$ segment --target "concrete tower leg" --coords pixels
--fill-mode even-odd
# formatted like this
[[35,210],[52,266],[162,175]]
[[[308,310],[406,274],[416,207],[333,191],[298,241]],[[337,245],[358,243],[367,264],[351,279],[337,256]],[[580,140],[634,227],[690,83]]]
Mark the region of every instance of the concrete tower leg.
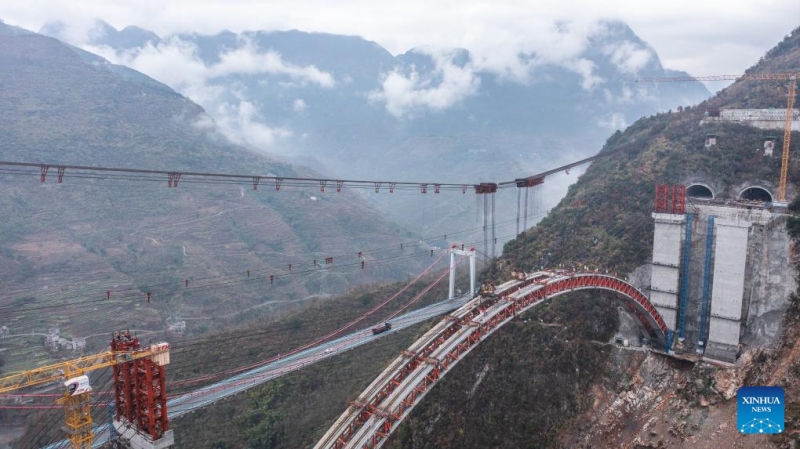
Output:
[[676,330],[679,299],[681,256],[681,251],[686,218],[683,214],[655,213],[651,216],[655,219],[650,298],[651,302],[662,316],[667,327],[672,330]]
[[449,294],[448,298],[455,298],[455,280],[456,276],[455,257],[455,253],[451,251],[450,256],[450,263],[449,290]]
[[727,362],[734,362],[738,353],[745,274],[749,229],[752,223],[743,220],[715,219],[716,244],[715,249],[708,340],[704,357]]
[[476,253],[475,249],[465,250],[455,248],[451,248],[450,251],[451,256],[450,259],[450,271],[449,298],[455,298],[455,288],[456,266],[455,255],[468,256],[470,265],[470,293],[474,294],[476,290]]
[[495,222],[495,193],[491,193],[491,240],[492,238],[491,245],[492,245],[491,254],[492,259],[494,260],[496,256],[496,245]]
[[476,290],[476,261],[475,250],[470,251],[469,260],[470,258],[470,294],[475,294]]

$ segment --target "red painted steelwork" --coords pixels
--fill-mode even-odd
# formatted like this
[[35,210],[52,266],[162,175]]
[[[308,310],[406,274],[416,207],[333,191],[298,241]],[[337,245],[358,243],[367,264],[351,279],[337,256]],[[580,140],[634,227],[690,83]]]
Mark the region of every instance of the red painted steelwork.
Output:
[[[133,361],[118,364],[113,366],[113,381],[115,388],[115,398],[116,408],[115,419],[119,420],[122,416],[130,422],[133,422],[135,407],[132,394],[133,390],[132,383],[132,379]],[[140,344],[137,337],[131,337],[130,332],[118,332],[113,335],[110,346],[112,351],[132,351],[140,349]]]
[[686,187],[683,185],[674,185],[672,195],[672,214],[685,214],[685,197]]
[[154,440],[160,439],[168,428],[168,420],[166,410],[166,395],[164,367],[158,365],[149,358],[144,358],[134,361],[135,366],[134,391],[138,408],[138,412],[135,421],[139,432],[149,435]]
[[498,184],[494,183],[482,183],[474,185],[475,193],[478,194],[484,194],[495,193],[498,188]]
[[518,188],[524,188],[536,186],[544,183],[544,176],[538,176],[540,177],[517,178],[514,182]]
[[668,213],[668,205],[669,185],[660,185],[660,184],[656,186],[655,200],[654,211],[657,213]]
[[[166,383],[164,366],[159,366],[148,357],[118,364],[113,366],[113,379],[116,405],[115,416],[116,421],[124,418],[127,422],[135,424],[139,432],[149,435],[154,440],[161,438],[168,429]],[[141,349],[138,338],[132,337],[128,331],[115,333],[111,342],[111,349],[115,351],[131,351]]]
[[[653,331],[652,321],[663,339],[667,328],[662,318],[646,297],[633,286],[612,276],[593,274],[575,274],[552,281],[547,275],[527,279],[498,294],[497,298],[484,300],[459,317],[449,315],[444,319],[448,324],[437,336],[416,353],[405,351],[400,355],[406,361],[395,373],[372,397],[351,402],[355,417],[344,427],[330,447],[337,449],[343,448],[371,417],[380,417],[377,425],[371,426],[374,430],[367,448],[375,448],[390,434],[414,406],[441,377],[481,341],[516,315],[525,311],[538,302],[569,292],[584,289],[601,289],[617,292],[630,299],[626,304],[636,315],[649,331]],[[394,409],[380,406],[407,379],[418,369],[429,370],[422,378],[398,404]],[[437,359],[431,355],[461,330],[467,327],[475,329],[467,333],[455,344],[453,349]],[[507,300],[510,304],[483,323],[477,323],[474,319],[501,299]],[[539,287],[523,296],[514,298],[509,295],[533,284]]]

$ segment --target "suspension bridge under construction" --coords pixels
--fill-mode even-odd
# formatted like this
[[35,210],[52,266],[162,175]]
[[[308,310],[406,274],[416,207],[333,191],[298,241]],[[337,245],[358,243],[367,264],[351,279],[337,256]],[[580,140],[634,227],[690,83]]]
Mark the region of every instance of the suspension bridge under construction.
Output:
[[[342,326],[288,352],[257,363],[183,382],[205,382],[227,377],[179,395],[167,396],[165,377],[169,371],[169,345],[159,343],[143,349],[132,336],[115,334],[109,352],[83,365],[63,364],[39,371],[0,379],[0,394],[62,378],[69,389],[62,400],[67,407],[68,438],[47,448],[99,447],[110,439],[123,440],[133,448],[166,448],[175,443],[169,421],[279,377],[442,315],[442,319],[405,350],[362,392],[317,443],[316,448],[379,448],[432,387],[476,346],[519,315],[549,299],[579,290],[602,290],[616,293],[627,311],[636,318],[653,351],[671,355],[687,347],[720,362],[730,361],[730,350],[737,345],[742,316],[732,316],[741,303],[749,226],[768,225],[773,215],[766,207],[756,211],[717,204],[687,208],[686,186],[657,185],[653,216],[655,230],[649,293],[620,276],[576,266],[539,269],[528,273],[516,272],[513,279],[492,287],[490,293],[477,288],[475,258],[492,259],[497,238],[494,232],[494,194],[504,187],[518,187],[517,234],[522,217],[525,232],[528,218],[527,202],[528,190],[542,184],[547,176],[590,162],[592,157],[540,174],[501,183],[460,184],[416,183],[301,178],[287,179],[251,176],[52,165],[58,168],[58,183],[73,171],[85,176],[142,176],[148,182],[166,177],[169,189],[194,178],[196,182],[249,182],[255,190],[267,179],[278,189],[291,185],[324,189],[328,186],[361,188],[416,189],[425,194],[430,184],[435,195],[447,189],[464,194],[470,186],[484,201],[483,251],[466,245],[429,249],[440,256],[408,285],[431,272],[439,261],[449,255],[451,265],[397,311],[381,318],[382,327],[358,326],[369,317],[374,318],[397,294]],[[113,410],[111,423],[93,425],[87,397],[91,389],[84,374],[95,368],[113,366]],[[709,223],[703,243],[708,241],[704,266],[690,266],[693,222],[703,218]],[[45,183],[50,165],[0,162],[11,176],[37,174]],[[449,274],[448,297],[412,311],[407,310]],[[691,305],[689,286],[691,270],[704,270],[702,306]],[[456,266],[465,258],[469,260],[469,288],[463,295],[455,291]],[[700,332],[693,344],[691,338],[690,320],[698,320]],[[361,251],[354,267],[366,268]],[[527,196],[524,209],[521,205],[522,188]],[[259,274],[272,283],[275,275]],[[692,315],[694,309],[703,310],[699,318]],[[333,257],[324,259],[326,265],[333,262]]]

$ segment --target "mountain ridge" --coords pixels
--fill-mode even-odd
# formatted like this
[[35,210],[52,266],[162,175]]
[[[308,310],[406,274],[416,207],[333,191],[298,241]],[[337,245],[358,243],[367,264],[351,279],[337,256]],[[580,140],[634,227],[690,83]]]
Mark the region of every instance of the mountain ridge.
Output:
[[[797,292],[787,285],[787,296],[769,298],[773,308],[768,312],[764,295],[751,295],[742,335],[741,356],[733,367],[677,360],[634,348],[619,348],[610,340],[627,314],[604,294],[568,295],[544,304],[494,335],[506,344],[489,342],[452,370],[448,379],[411,413],[386,445],[391,448],[468,447],[592,447],[794,447],[792,432],[755,439],[736,430],[736,390],[743,385],[780,385],[786,389],[787,405],[800,399],[800,353],[794,345],[800,328]],[[614,271],[646,288],[641,270],[646,270],[653,241],[652,209],[656,183],[683,185],[700,180],[718,182],[717,194],[733,203],[743,185],[763,184],[774,193],[781,168],[781,158],[767,156],[759,149],[773,132],[735,123],[700,125],[706,110],[729,107],[776,107],[786,102],[784,82],[758,83],[741,79],[708,100],[689,108],[644,117],[608,138],[600,155],[614,153],[614,157],[598,157],[542,222],[508,243],[490,276],[508,280],[510,269],[581,265]],[[777,268],[769,274],[788,273],[796,278],[800,268],[796,258],[798,219],[791,214],[776,218],[769,228],[773,244],[786,250],[790,260],[784,260],[780,250],[769,263]],[[749,69],[748,73],[792,72],[800,55],[800,27]],[[789,210],[796,213],[800,164],[792,157],[789,168]],[[609,311],[575,322],[578,311],[598,306]],[[800,422],[800,409],[787,407],[786,430]],[[707,134],[718,135],[717,147],[705,148]],[[768,339],[758,321],[765,318],[773,330]],[[621,322],[604,319],[616,312]],[[687,198],[687,212],[691,210],[694,199]],[[794,131],[791,142],[797,142],[800,134]],[[544,379],[541,372],[554,374]]]
[[[692,364],[617,346],[610,342],[625,315],[619,313],[612,296],[583,291],[544,303],[503,327],[466,357],[423,399],[385,445],[392,448],[459,447],[668,447],[791,447],[791,434],[760,439],[739,435],[734,426],[736,386],[764,382],[785,385],[788,403],[796,403],[800,393],[800,353],[793,343],[800,328],[797,295],[787,298],[786,333],[776,350],[744,357],[741,369],[734,371]],[[614,151],[615,156],[598,159],[542,222],[505,246],[503,256],[488,275],[506,281],[512,268],[536,269],[544,265],[585,264],[628,274],[648,260],[653,232],[651,213],[656,182],[682,183],[699,168],[727,183],[740,178],[775,179],[781,161],[754,151],[771,132],[736,124],[698,125],[706,107],[759,104],[763,100],[726,97],[747,90],[742,80],[712,100],[692,108],[646,116],[606,138],[603,153]],[[209,443],[219,447],[305,447],[313,444],[348,405],[400,351],[426,331],[425,327],[395,340],[343,354],[340,359],[290,375],[277,382],[251,390],[240,401],[230,400],[177,423],[193,430],[181,435],[187,445]],[[800,409],[787,409],[787,426],[800,423]],[[706,134],[719,133],[718,148],[705,149]],[[793,160],[789,179],[800,180],[800,167]],[[775,92],[774,101],[783,102],[779,86],[764,92]],[[800,28],[786,47],[800,41]],[[800,220],[792,219],[796,239]],[[334,410],[323,417],[311,411]],[[780,222],[772,232],[785,233]],[[757,69],[771,67],[773,60]]]
[[[140,69],[199,101],[222,126],[225,134],[243,145],[267,150],[316,167],[332,177],[426,180],[472,184],[526,176],[584,158],[599,150],[608,132],[625,126],[642,116],[697,102],[709,95],[703,84],[636,84],[637,76],[662,76],[678,73],[664,70],[656,52],[621,21],[599,22],[585,40],[584,48],[560,59],[549,52],[526,50],[504,61],[505,67],[467,49],[417,47],[396,55],[361,37],[299,31],[226,31],[211,35],[191,33],[162,37],[137,49],[117,44],[114,32],[97,33],[84,48],[99,53],[117,63]],[[429,204],[427,215],[411,200],[390,200],[377,195],[368,198],[382,211],[397,220],[431,234],[446,234],[450,222],[469,222],[475,207],[459,202]],[[546,185],[545,203],[551,208],[565,192],[566,179]],[[570,24],[556,24],[553,31],[563,38],[572,37]],[[500,211],[511,209],[514,201],[500,198]],[[174,76],[184,66],[192,76]],[[498,221],[511,220],[512,216],[497,216]]]
[[[437,72],[439,63],[421,46],[394,56],[374,42],[359,37],[291,30],[287,31],[248,31],[237,33],[226,31],[213,35],[181,34],[158,40],[154,46],[167,45],[174,38],[195,46],[198,60],[209,66],[219,63],[223,54],[253,44],[252,52],[274,51],[287,63],[297,68],[312,67],[331,74],[336,84],[333,90],[319,89],[313,85],[282,88],[277,85],[262,83],[271,77],[268,72],[251,74],[237,81],[242,83],[244,97],[258,105],[261,118],[270,126],[296,126],[296,135],[306,135],[313,140],[321,122],[315,121],[314,116],[321,114],[317,120],[340,124],[355,123],[360,118],[367,127],[374,126],[400,138],[411,129],[411,136],[422,133],[475,132],[475,125],[483,122],[479,116],[469,119],[458,111],[463,110],[473,114],[486,109],[486,99],[493,96],[490,92],[474,96],[466,95],[461,100],[443,106],[440,114],[430,114],[436,110],[419,113],[418,118],[428,124],[415,133],[412,126],[422,126],[412,120],[404,125],[387,113],[377,96],[367,94],[380,91],[382,78],[393,73],[403,76],[408,73],[417,73],[420,80],[430,85],[427,94],[448,88],[442,84],[443,72]],[[586,51],[576,56],[610,74],[621,68],[638,69],[641,76],[663,76],[665,72],[655,51],[622,22],[601,22],[601,30],[589,38]],[[517,106],[543,94],[540,90],[532,97],[520,93],[550,79],[567,78],[574,81],[579,73],[568,70],[555,76],[543,72],[540,79],[519,82],[494,73],[487,67],[477,66],[469,69],[480,78],[479,88],[498,88],[502,86],[511,91],[500,95],[506,107],[530,117],[531,112]],[[660,93],[649,86],[636,85],[630,73],[619,72],[627,84],[621,86],[606,74],[601,82],[613,87],[613,95],[632,95],[621,88]],[[536,125],[536,121],[515,119],[512,114],[491,122],[507,127],[500,129],[518,132]],[[305,98],[307,117],[301,120],[291,112],[292,107],[282,95],[319,96],[317,100]],[[475,63],[468,49],[439,49],[454,56],[448,60],[458,68]],[[101,31],[89,41],[89,46],[115,48],[116,35]],[[580,93],[584,90],[579,88],[564,90],[550,99],[563,104],[581,104],[570,99],[570,91]],[[709,93],[700,85],[684,86],[679,89],[695,89],[695,102]],[[560,65],[545,61],[537,65],[545,68]],[[631,109],[628,120],[644,115]],[[306,144],[306,154],[325,157],[325,153],[316,155]],[[535,54],[520,54],[520,58],[537,59]],[[101,30],[114,29],[103,22],[99,22]],[[633,63],[623,58],[632,55],[638,57]],[[502,108],[495,104],[489,104],[495,113]],[[612,44],[622,43],[624,48],[611,49]],[[564,114],[557,106],[550,114]],[[260,80],[260,87],[257,92],[253,80]],[[595,95],[608,95],[607,91],[597,90]],[[465,121],[469,124],[467,128],[456,123]],[[345,96],[340,98],[337,90],[342,90]],[[426,95],[426,90],[418,90],[419,95]],[[669,91],[673,85],[659,88]],[[363,149],[353,154],[363,155]],[[285,106],[273,109],[282,102]],[[666,104],[658,108],[668,109]],[[672,107],[684,102],[676,102]]]
[[[389,246],[411,235],[371,207],[356,190],[323,194],[318,188],[285,188],[279,191],[269,184],[256,191],[251,185],[207,185],[184,179],[177,188],[167,188],[167,178],[86,176],[67,170],[59,183],[54,168],[43,183],[38,174],[5,168],[0,175],[6,194],[0,200],[0,210],[6,218],[0,224],[0,265],[4,273],[0,309],[14,311],[2,321],[15,332],[59,326],[63,332],[83,337],[90,329],[110,332],[132,324],[162,332],[169,321],[190,318],[189,333],[199,333],[262,313],[282,313],[309,300],[345,291],[350,284],[395,279],[424,262],[405,255],[409,264],[375,263],[373,269],[330,272],[319,266],[317,271],[264,283],[264,273],[283,274],[290,262],[300,267],[327,254],[354,254],[364,249],[367,263],[386,256],[381,253],[369,254],[368,249]],[[216,130],[216,125],[200,106],[166,86],[128,68],[118,70],[96,57],[52,38],[0,26],[0,117],[0,133],[4,138],[0,160],[39,163],[182,171],[197,171],[303,177],[319,176],[315,171],[231,143]],[[38,338],[22,339],[6,357],[8,369],[18,369],[60,355],[47,353]],[[237,280],[226,287],[192,289],[189,280],[206,279],[220,283],[229,278]],[[109,290],[108,304],[98,305],[100,318],[86,312],[86,305],[105,297]],[[95,339],[86,350],[100,350],[105,344]],[[142,299],[148,290],[156,299],[151,303]],[[260,275],[247,283],[246,272]],[[102,330],[90,321],[96,318],[102,323]]]

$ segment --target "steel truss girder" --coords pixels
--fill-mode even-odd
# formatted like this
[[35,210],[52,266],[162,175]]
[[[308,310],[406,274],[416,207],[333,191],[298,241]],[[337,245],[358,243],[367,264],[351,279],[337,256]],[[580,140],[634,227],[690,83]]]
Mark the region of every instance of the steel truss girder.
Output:
[[[537,273],[505,290],[496,298],[475,302],[466,313],[448,316],[433,329],[441,328],[432,338],[427,334],[419,340],[430,339],[417,352],[405,350],[401,354],[399,367],[389,379],[373,393],[352,403],[346,412],[316,447],[340,449],[351,446],[352,438],[364,429],[367,422],[373,421],[367,428],[365,448],[378,448],[438,380],[479,343],[518,314],[543,301],[569,292],[587,289],[599,289],[619,293],[628,299],[624,303],[637,317],[648,331],[662,341],[666,338],[667,328],[661,316],[644,294],[628,283],[612,276],[597,274],[570,274],[554,277],[541,275]],[[478,322],[479,315],[493,306],[502,303],[508,304],[484,322]],[[405,385],[408,393],[402,398],[392,396]],[[453,348],[443,354],[438,354],[436,350],[445,346]],[[533,289],[522,295],[516,294],[529,287]],[[328,435],[333,437],[331,443],[325,442]],[[413,386],[406,383],[418,378]]]

